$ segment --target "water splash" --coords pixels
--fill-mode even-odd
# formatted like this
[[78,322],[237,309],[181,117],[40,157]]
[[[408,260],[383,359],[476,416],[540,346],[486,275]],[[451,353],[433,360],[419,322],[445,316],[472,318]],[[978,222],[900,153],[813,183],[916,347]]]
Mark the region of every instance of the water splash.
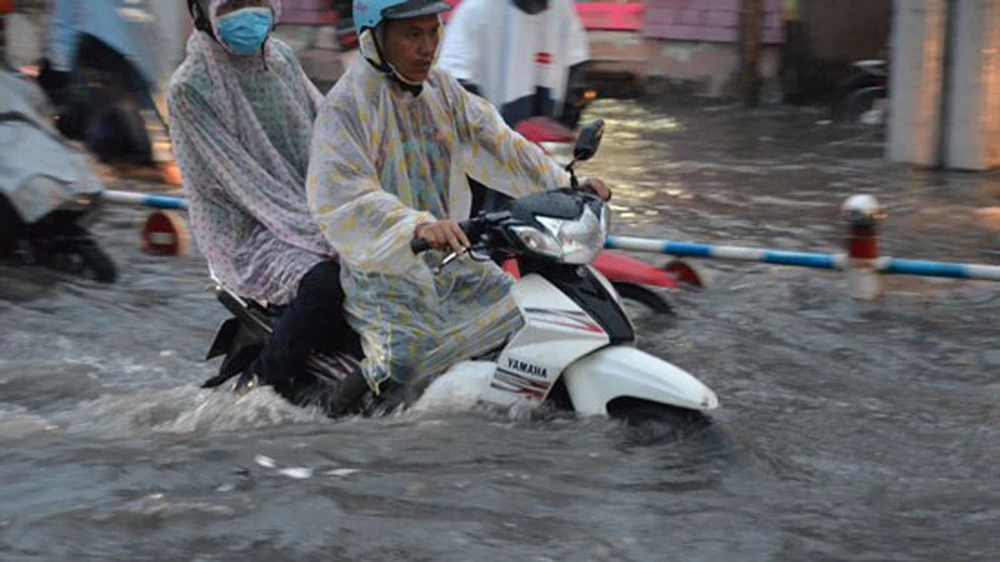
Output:
[[132,393],[108,395],[80,403],[76,409],[61,416],[63,424],[74,431],[103,435],[123,436],[141,433],[199,434],[254,429],[296,423],[308,423],[327,419],[319,410],[295,407],[268,388],[259,388],[242,396],[223,390],[206,390],[185,386],[165,389],[147,390]]
[[494,367],[494,363],[480,362],[464,362],[456,365],[430,383],[421,396],[410,408],[409,413],[417,415],[425,415],[429,413],[458,412],[470,411],[475,408],[481,397],[483,392],[488,386]]

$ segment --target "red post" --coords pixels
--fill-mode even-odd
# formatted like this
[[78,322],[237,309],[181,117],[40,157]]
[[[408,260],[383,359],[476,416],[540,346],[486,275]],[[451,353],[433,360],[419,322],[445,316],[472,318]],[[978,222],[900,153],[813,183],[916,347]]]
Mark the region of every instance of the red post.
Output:
[[186,253],[190,237],[183,219],[179,214],[173,211],[161,211],[157,210],[149,215],[143,227],[141,234],[141,243],[144,250],[149,253],[172,256],[177,256]]
[[845,245],[850,292],[853,298],[861,300],[873,300],[882,294],[881,280],[877,270],[877,263],[879,258],[878,223],[886,216],[876,198],[870,195],[855,195],[845,201],[842,207],[842,213],[846,221],[848,230]]

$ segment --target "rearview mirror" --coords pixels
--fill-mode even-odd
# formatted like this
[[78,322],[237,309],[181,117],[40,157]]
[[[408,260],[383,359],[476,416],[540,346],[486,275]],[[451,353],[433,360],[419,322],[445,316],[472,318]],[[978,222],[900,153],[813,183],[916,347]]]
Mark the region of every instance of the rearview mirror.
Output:
[[579,134],[574,149],[574,159],[578,161],[586,161],[592,158],[598,150],[603,136],[604,128],[604,121],[600,119],[589,124],[582,129]]

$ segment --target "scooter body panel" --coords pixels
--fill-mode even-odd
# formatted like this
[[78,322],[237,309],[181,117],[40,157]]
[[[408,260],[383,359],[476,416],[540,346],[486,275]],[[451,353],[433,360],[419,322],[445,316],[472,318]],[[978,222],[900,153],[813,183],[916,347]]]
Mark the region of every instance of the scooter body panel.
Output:
[[634,398],[703,412],[718,408],[718,400],[714,392],[689,373],[665,361],[634,348],[625,346],[610,346],[602,349],[569,366],[563,376],[564,381],[575,411],[584,415],[608,415],[608,404],[618,398]]
[[611,339],[602,326],[591,318],[589,314],[547,280],[536,274],[529,274],[521,279],[514,288],[514,295],[526,323],[511,339],[499,355],[489,387],[482,395],[485,401],[504,406],[510,406],[522,400],[543,403],[566,367],[588,354],[609,344]]

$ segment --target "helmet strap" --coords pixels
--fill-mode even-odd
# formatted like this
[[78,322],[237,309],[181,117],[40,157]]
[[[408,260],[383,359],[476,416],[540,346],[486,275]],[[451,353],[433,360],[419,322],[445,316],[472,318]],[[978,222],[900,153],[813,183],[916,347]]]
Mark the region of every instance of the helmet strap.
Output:
[[[367,29],[363,32],[362,43],[366,40],[366,34],[375,51],[376,60],[369,56],[364,57],[374,68],[394,81],[405,91],[416,97],[423,91],[423,83],[415,83],[408,80],[388,61],[383,52],[381,44],[380,37],[384,39],[385,29],[383,25],[379,25],[375,30]],[[364,48],[362,54],[365,55]]]

